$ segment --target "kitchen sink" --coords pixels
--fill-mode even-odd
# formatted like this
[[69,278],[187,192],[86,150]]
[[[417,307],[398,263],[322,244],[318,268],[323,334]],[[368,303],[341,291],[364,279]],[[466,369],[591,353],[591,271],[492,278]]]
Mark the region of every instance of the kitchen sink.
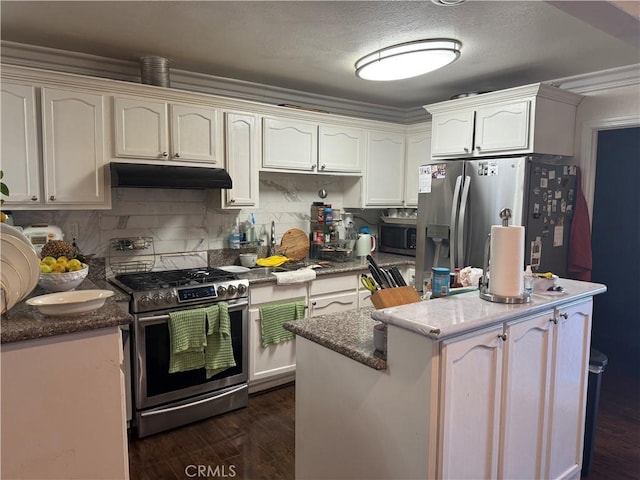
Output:
[[289,270],[281,267],[254,267],[250,271],[239,274],[238,275],[239,278],[252,279],[256,279],[268,277],[275,272],[284,272]]

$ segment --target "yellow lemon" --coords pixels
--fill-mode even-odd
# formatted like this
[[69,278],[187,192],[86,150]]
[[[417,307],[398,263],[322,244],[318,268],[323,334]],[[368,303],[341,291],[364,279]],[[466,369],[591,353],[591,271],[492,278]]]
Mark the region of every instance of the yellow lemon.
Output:
[[48,264],[41,263],[40,266],[40,271],[43,273],[51,273],[52,271],[51,266],[47,265]]
[[66,264],[56,263],[51,266],[51,268],[52,272],[57,273],[64,273],[66,270]]
[[76,270],[82,269],[82,264],[79,260],[75,259],[72,259],[67,262],[67,268],[70,272],[72,267]]
[[43,263],[47,265],[52,265],[56,263],[57,262],[56,258],[49,256],[47,256],[42,259],[41,263]]
[[70,272],[81,270],[84,267],[80,264],[78,265],[74,264],[70,264],[70,261],[67,265],[67,271]]
[[65,263],[69,261],[68,257],[64,256],[61,256],[57,258],[57,262],[65,262]]

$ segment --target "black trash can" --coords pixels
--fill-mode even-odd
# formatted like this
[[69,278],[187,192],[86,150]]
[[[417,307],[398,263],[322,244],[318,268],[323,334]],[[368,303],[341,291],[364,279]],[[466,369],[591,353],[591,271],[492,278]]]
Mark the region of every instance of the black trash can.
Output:
[[597,415],[599,400],[602,374],[608,362],[607,356],[592,347],[590,353],[588,383],[587,401],[586,406],[585,432],[583,452],[583,458],[581,476],[586,476],[589,474],[591,467]]

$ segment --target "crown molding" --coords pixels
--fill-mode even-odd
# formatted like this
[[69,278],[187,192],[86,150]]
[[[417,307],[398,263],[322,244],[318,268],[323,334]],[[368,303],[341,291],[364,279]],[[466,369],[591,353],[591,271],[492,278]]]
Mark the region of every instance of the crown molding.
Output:
[[[184,90],[275,105],[292,104],[326,111],[333,114],[403,124],[427,121],[428,117],[420,107],[405,109],[327,96],[267,85],[187,71],[172,69],[170,73],[171,87]],[[4,64],[132,82],[140,84],[140,67],[137,62],[118,60],[87,54],[4,41],[0,41],[2,60]]]
[[640,64],[634,64],[621,67],[552,80],[545,83],[555,86],[564,90],[568,90],[579,94],[592,93],[610,89],[636,85],[640,85]]
[[[198,73],[172,69],[170,73],[172,87],[195,92],[244,100],[273,105],[292,104],[326,111],[333,114],[407,125],[429,121],[432,116],[420,105],[405,109],[327,96],[256,83]],[[118,60],[94,55],[5,41],[0,41],[1,55],[2,62],[6,64],[136,83],[140,83],[140,67],[137,62]],[[640,84],[640,64],[627,66],[542,82],[578,94],[591,93],[618,87]]]

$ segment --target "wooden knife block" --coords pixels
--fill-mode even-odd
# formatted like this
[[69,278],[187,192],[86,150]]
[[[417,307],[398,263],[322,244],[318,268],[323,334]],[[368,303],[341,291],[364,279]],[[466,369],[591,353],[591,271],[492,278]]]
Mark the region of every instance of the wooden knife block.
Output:
[[371,300],[376,309],[380,309],[413,303],[420,302],[421,298],[413,286],[403,286],[403,287],[389,288],[378,290],[371,295]]

